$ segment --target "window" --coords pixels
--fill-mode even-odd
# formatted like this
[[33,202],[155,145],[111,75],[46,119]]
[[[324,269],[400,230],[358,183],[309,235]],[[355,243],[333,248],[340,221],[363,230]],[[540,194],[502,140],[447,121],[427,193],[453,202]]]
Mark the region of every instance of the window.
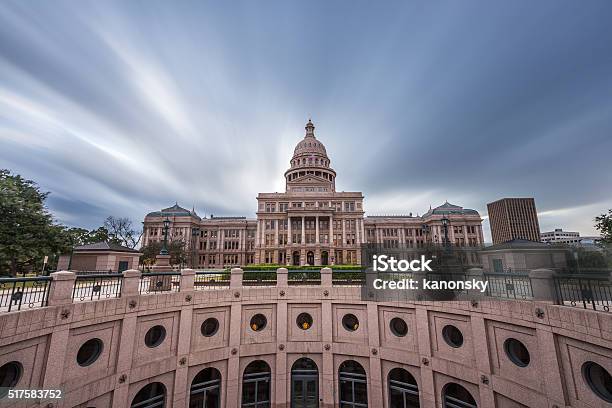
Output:
[[152,348],[159,346],[164,340],[166,335],[166,331],[164,327],[160,325],[157,325],[150,328],[147,332],[145,336],[145,346]]
[[203,336],[208,337],[214,336],[217,332],[219,328],[219,323],[217,319],[215,318],[208,318],[202,323],[201,328],[201,332]]
[[342,363],[339,368],[339,398],[340,406],[344,408],[363,408],[368,406],[367,395],[367,381],[366,372],[360,364],[352,360],[349,360]]
[[458,384],[454,383],[448,383],[444,388],[442,392],[443,402],[443,408],[477,408],[477,404],[471,394],[462,386]]
[[408,331],[408,327],[405,321],[398,317],[396,317],[390,320],[390,329],[392,333],[396,336],[400,337],[404,337],[407,333]]
[[76,359],[79,366],[85,367],[91,365],[97,360],[101,353],[103,348],[103,343],[99,338],[95,338],[86,341],[78,350]]
[[589,387],[598,397],[607,402],[612,403],[612,377],[606,369],[600,365],[591,361],[583,363],[582,370],[582,374],[585,381]]
[[297,326],[303,330],[308,330],[311,326],[312,328],[313,321],[312,317],[310,314],[306,313],[300,313],[297,318],[296,320]]
[[191,385],[190,392],[189,408],[220,408],[220,396],[221,374],[217,369],[210,367],[199,372],[194,378]]
[[244,408],[270,408],[270,391],[271,371],[269,365],[265,362],[261,360],[257,360],[252,362],[246,367],[243,375],[242,396],[242,401],[241,406]]
[[266,317],[262,314],[256,314],[251,318],[250,323],[250,328],[254,331],[260,331],[264,329],[266,327],[267,321]]
[[513,338],[507,338],[504,343],[504,350],[509,359],[516,365],[520,367],[527,367],[530,362],[530,354],[524,344],[518,340]]
[[21,363],[16,361],[12,361],[5,364],[0,367],[0,399],[8,394],[8,388],[12,388],[16,386],[19,382],[23,373],[23,367]]
[[420,407],[418,386],[415,379],[407,370],[400,368],[395,368],[390,371],[388,376],[389,398],[389,408],[416,408]]
[[462,346],[463,342],[463,335],[459,329],[452,325],[447,325],[442,329],[442,334],[445,341],[448,345],[454,348],[458,348]]
[[347,314],[343,316],[342,320],[342,324],[345,329],[349,331],[356,331],[359,327],[359,322],[356,316],[352,314]]
[[131,408],[165,408],[165,397],[166,389],[163,384],[158,382],[154,382],[143,387],[136,395],[132,401]]

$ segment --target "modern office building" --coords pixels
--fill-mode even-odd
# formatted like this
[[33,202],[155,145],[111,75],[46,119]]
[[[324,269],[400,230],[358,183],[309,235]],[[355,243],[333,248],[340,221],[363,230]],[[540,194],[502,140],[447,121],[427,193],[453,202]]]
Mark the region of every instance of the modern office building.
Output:
[[534,198],[504,198],[488,204],[487,205],[493,244],[498,244],[517,239],[540,242],[540,231]]
[[144,219],[143,245],[163,239],[163,221],[170,220],[169,240],[182,240],[189,251],[194,251],[194,267],[222,267],[253,264],[319,265],[360,264],[361,244],[376,243],[391,248],[401,246],[419,248],[427,243],[442,244],[445,236],[442,219],[448,220],[448,241],[458,247],[478,247],[484,243],[480,213],[447,202],[426,212],[421,216],[406,215],[398,216],[365,216],[362,192],[336,191],[336,173],[323,143],[316,138],[313,123],[308,121],[304,138],[296,146],[288,169],[284,174],[286,189],[281,193],[258,193],[256,218],[236,217],[199,217],[194,210],[188,210],[176,204],[160,211],[151,212]]
[[574,244],[579,244],[581,239],[579,232],[564,231],[561,229],[556,229],[553,231],[541,232],[541,242],[546,243],[553,243]]

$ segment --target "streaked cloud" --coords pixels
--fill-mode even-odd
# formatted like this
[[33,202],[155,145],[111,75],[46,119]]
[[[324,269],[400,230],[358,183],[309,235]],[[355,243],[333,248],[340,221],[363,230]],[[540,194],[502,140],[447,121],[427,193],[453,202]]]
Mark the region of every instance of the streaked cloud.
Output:
[[580,4],[569,1],[515,2],[429,3],[391,1],[383,5],[317,1],[306,4],[281,2],[253,3],[131,1],[26,3],[12,0],[0,3],[0,165],[39,182],[51,194],[50,205],[56,217],[67,224],[95,227],[109,214],[141,220],[146,212],[179,202],[202,213],[254,216],[257,192],[284,191],[283,172],[310,116],[338,174],[337,189],[364,191],[369,214],[422,213],[446,200],[486,213],[486,203],[505,196],[535,196],[543,230],[558,227],[593,234],[593,218],[612,206],[612,65],[612,4],[604,0]]

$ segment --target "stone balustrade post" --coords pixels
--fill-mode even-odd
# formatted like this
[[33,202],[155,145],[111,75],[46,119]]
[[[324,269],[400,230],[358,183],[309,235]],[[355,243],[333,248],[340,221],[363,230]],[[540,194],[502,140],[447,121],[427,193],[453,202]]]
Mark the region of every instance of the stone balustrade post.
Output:
[[231,269],[230,282],[230,286],[231,288],[235,288],[242,287],[243,275],[243,270],[240,268],[233,268]]
[[534,300],[550,302],[557,304],[557,299],[554,279],[556,275],[554,271],[547,269],[537,269],[529,271],[529,276],[531,283],[532,291]]
[[278,268],[276,272],[277,276],[277,283],[276,283],[278,287],[287,287],[288,285],[288,269],[286,268]]
[[192,269],[183,269],[181,272],[179,290],[181,292],[194,290],[194,283],[195,279],[196,271]]
[[[482,268],[471,268],[466,271],[466,281],[470,281],[481,282],[485,281],[484,272]],[[485,296],[487,292],[482,293],[478,290],[470,290],[468,293],[468,299],[471,300],[475,298],[480,298]],[[482,283],[478,283],[479,286]],[[489,289],[487,286],[487,291]]]
[[326,287],[332,287],[333,285],[333,281],[332,279],[333,273],[332,269],[328,267],[323,267],[320,272],[321,276],[321,286]]
[[121,288],[121,297],[135,295],[139,295],[139,288],[140,280],[142,273],[138,270],[130,269],[132,270],[127,270],[122,273],[123,277],[123,280]]
[[76,279],[76,275],[74,272],[64,271],[51,273],[52,280],[49,293],[48,302],[48,306],[53,306],[71,304]]

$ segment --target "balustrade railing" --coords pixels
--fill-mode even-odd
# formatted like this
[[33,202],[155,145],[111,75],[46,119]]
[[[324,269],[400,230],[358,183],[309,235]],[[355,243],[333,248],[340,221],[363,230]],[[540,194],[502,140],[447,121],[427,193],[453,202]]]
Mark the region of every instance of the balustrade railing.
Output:
[[332,270],[332,281],[333,285],[346,286],[362,286],[365,282],[365,272],[361,270]]
[[140,278],[139,287],[139,294],[151,294],[173,292],[178,292],[180,287],[180,280],[181,276],[180,272],[154,272],[150,273],[143,273]]
[[321,285],[321,274],[320,270],[288,270],[288,285]]
[[244,286],[276,286],[277,282],[277,275],[276,271],[260,271],[250,270],[248,271],[243,271],[242,284]]
[[484,281],[488,282],[486,295],[490,297],[514,299],[533,299],[533,292],[531,282],[528,273],[521,272],[509,273],[490,273],[484,274]]
[[[58,272],[48,276],[9,278],[0,278],[0,313],[45,306],[120,297],[124,294],[150,294],[197,290],[221,289],[240,286],[246,287],[289,286],[307,285],[312,286],[363,286],[366,282],[366,272],[362,270],[332,270],[322,270],[304,270],[247,270],[235,269],[231,271],[215,270],[140,273],[136,271],[127,271],[125,275],[116,273],[88,274],[77,274],[65,272]],[[558,274],[550,270],[521,271],[515,270],[502,273],[484,273],[478,268],[459,273],[435,272],[425,274],[428,280],[453,281],[477,279],[488,283],[484,297],[503,300],[508,299],[546,301],[561,305],[579,307],[608,312],[612,304],[612,282],[610,275],[594,274],[570,275]],[[380,273],[387,280],[414,279],[414,273]],[[467,299],[462,294],[472,295],[462,288],[456,291],[460,299]]]
[[52,278],[48,276],[40,276],[36,277],[8,278],[0,278],[0,311],[8,312],[22,310],[22,308],[31,308],[47,306],[51,282]]
[[123,278],[123,274],[107,274],[93,274],[77,275],[75,281],[72,296],[73,301],[98,300],[104,298],[111,298],[120,297]]
[[609,276],[575,275],[561,276],[554,277],[555,288],[558,304],[573,306],[581,306],[584,308],[609,312],[612,304],[612,283]]
[[225,271],[218,271],[213,270],[209,271],[197,271],[194,280],[194,290],[200,290],[229,287],[231,277],[229,272]]

